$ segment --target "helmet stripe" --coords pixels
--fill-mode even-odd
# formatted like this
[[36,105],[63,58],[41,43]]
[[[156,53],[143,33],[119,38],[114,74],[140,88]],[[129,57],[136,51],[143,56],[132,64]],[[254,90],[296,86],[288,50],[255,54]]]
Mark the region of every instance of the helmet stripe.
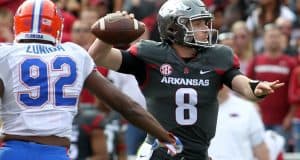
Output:
[[42,3],[41,0],[36,0],[34,1],[33,10],[32,24],[31,28],[32,26],[31,31],[33,33],[39,33],[40,21],[42,6],[41,7]]
[[34,19],[35,5],[35,4],[33,1],[32,12],[31,23],[31,27],[30,32],[32,32],[33,31]]
[[41,23],[42,19],[41,16],[42,18],[43,6],[43,1],[41,1],[40,6],[40,10],[38,24],[38,32],[41,33]]

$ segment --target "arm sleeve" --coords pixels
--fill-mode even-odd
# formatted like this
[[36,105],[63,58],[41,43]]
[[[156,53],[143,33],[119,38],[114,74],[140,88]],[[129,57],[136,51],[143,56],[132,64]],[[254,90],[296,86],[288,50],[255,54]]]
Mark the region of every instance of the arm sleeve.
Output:
[[118,71],[119,72],[129,74],[133,74],[140,85],[141,84],[146,80],[146,67],[145,63],[141,60],[137,58],[137,57],[130,53],[130,51],[122,51],[122,63]]
[[223,83],[227,86],[232,89],[232,81],[234,77],[238,75],[242,75],[242,74],[239,69],[233,68],[231,69],[224,74],[223,79]]
[[97,70],[96,66],[93,60],[90,56],[86,56],[85,61],[85,66],[84,64],[85,70],[84,68],[84,73],[83,73],[85,77],[89,77],[87,76],[90,75],[93,70]]
[[231,61],[229,69],[225,71],[225,72],[222,78],[223,83],[227,86],[232,89],[232,81],[235,76],[242,74],[239,69],[240,69],[240,64],[238,56],[232,52],[232,49],[230,49],[228,53],[232,56],[229,57],[231,57]]
[[83,60],[83,70],[82,68],[83,73],[82,73],[85,78],[86,78],[90,75],[93,70],[96,70],[96,66],[93,60],[90,56],[87,51],[78,45],[74,43],[70,42],[66,42],[65,44],[69,45],[69,46],[72,50],[75,53],[79,55],[80,55],[80,56]]

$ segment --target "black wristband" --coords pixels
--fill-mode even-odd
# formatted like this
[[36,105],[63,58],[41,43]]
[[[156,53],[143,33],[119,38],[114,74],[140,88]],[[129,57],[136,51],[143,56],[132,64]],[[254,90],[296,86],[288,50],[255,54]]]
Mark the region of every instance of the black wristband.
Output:
[[261,99],[262,98],[266,97],[268,95],[263,95],[259,96],[255,95],[255,90],[257,86],[261,81],[257,80],[251,80],[249,83],[249,84],[254,96]]

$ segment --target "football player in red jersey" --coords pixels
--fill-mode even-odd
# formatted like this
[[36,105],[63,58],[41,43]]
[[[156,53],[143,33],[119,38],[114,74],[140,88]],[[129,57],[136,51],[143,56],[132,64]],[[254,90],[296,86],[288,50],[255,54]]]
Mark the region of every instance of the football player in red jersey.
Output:
[[0,44],[0,94],[2,101],[2,105],[0,111],[3,124],[4,143],[0,148],[0,160],[68,160],[67,149],[70,145],[70,141],[73,118],[77,112],[78,98],[83,87],[87,88],[114,109],[119,112],[132,123],[147,131],[152,135],[160,139],[160,141],[168,144],[171,149],[175,147],[176,138],[161,127],[157,121],[139,105],[121,92],[95,70],[95,65],[92,59],[84,49],[73,43],[60,43],[63,20],[57,8],[53,2],[49,0],[27,0],[19,6],[14,18],[15,39],[15,43],[11,44]]
[[[177,136],[182,142],[184,147],[182,153],[172,157],[167,154],[167,150],[160,148],[151,151],[151,144],[155,143],[155,138],[149,135],[146,139],[145,143],[140,150],[141,151],[138,158],[143,159],[147,157],[152,160],[162,159],[167,160],[177,160],[181,159],[194,160],[208,160],[207,149],[211,139],[215,133],[218,108],[217,95],[219,90],[223,84],[247,98],[251,100],[258,100],[272,93],[278,88],[284,85],[278,81],[268,82],[253,81],[242,74],[239,70],[239,63],[237,57],[233,54],[231,49],[225,46],[214,44],[217,39],[217,31],[212,28],[212,21],[213,17],[201,0],[168,0],[162,6],[159,11],[157,19],[160,35],[162,42],[158,42],[146,40],[141,41],[131,47],[127,51],[113,48],[111,44],[105,43],[99,39],[96,40],[89,50],[90,55],[94,58],[97,64],[120,72],[133,74],[138,81],[147,100],[147,108],[158,120],[164,127]],[[122,13],[114,13],[120,16],[131,16],[124,12]]]

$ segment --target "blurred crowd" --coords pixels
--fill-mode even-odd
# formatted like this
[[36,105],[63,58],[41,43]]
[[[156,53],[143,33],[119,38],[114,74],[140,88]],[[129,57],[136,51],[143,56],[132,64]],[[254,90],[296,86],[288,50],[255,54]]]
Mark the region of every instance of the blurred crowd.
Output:
[[[300,67],[299,63],[300,59],[300,0],[203,0],[215,17],[213,27],[219,30],[219,43],[231,46],[235,54],[239,57],[240,61],[241,71],[252,79],[256,79],[264,81],[270,81],[279,80],[285,83],[285,86],[281,88],[275,93],[267,97],[257,104],[265,128],[276,132],[285,138],[285,146],[284,151],[289,152],[300,152],[300,109],[296,108],[300,105]],[[138,147],[142,142],[146,134],[127,123],[120,117],[109,110],[107,106],[95,98],[86,91],[82,91],[79,115],[74,123],[74,146],[69,150],[74,157],[89,157],[94,154],[98,154],[109,153],[111,158],[118,154],[118,159],[127,159],[127,155],[135,155]],[[101,17],[105,16],[108,13],[124,10],[134,14],[137,19],[145,23],[146,27],[146,31],[141,38],[144,39],[160,40],[156,25],[156,18],[157,12],[164,0],[53,0],[61,9],[64,17],[63,42],[70,41],[75,42],[87,50],[95,39],[90,30],[90,26]],[[17,8],[24,0],[0,0],[0,42],[13,42],[14,38],[13,29],[13,15]],[[126,88],[126,82],[135,80],[122,75],[117,77],[113,72],[99,67],[100,72],[120,88]],[[89,150],[84,153],[74,150],[74,148],[82,148],[80,141],[82,137],[90,142],[88,145]],[[106,149],[100,153],[96,152],[98,147],[103,148],[103,144],[93,144],[95,140],[101,141],[101,136],[106,138]],[[143,97],[133,94],[132,98],[134,98],[144,106],[145,104]],[[134,89],[130,87],[126,89],[122,89],[125,93],[129,90],[140,95],[139,89]],[[116,46],[125,50],[129,45]],[[137,86],[136,82],[130,85]]]

